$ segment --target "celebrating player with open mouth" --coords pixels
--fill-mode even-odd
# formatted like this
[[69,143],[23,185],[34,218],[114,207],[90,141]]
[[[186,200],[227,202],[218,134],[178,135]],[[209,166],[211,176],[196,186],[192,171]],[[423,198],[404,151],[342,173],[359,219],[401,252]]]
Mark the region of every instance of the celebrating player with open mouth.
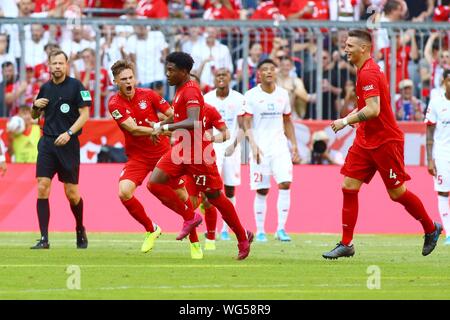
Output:
[[363,183],[369,183],[377,171],[379,172],[391,199],[403,205],[410,215],[421,223],[425,233],[425,237],[422,253],[425,257],[434,250],[443,227],[438,223],[431,220],[419,198],[405,187],[404,182],[411,179],[404,169],[404,136],[397,124],[389,101],[390,97],[388,85],[386,78],[375,61],[370,56],[372,44],[371,34],[365,30],[353,30],[349,32],[345,50],[349,61],[357,67],[356,95],[357,94],[357,109],[345,118],[336,120],[331,125],[332,129],[336,132],[348,125],[359,123],[356,133],[355,141],[349,151],[341,172],[344,176],[342,188],[344,198],[342,213],[343,236],[341,242],[332,250],[323,254],[323,258],[330,259],[353,256],[355,252],[352,240],[358,213],[358,193]]

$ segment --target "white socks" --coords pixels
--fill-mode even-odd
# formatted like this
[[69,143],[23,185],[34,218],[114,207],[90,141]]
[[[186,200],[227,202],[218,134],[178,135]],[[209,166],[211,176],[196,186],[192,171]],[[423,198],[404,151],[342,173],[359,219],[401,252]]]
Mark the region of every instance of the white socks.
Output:
[[448,238],[450,235],[450,215],[449,202],[449,198],[445,196],[442,196],[438,195],[438,209],[443,223],[443,227],[446,235]]
[[266,202],[267,196],[256,193],[256,195],[254,201],[254,212],[257,230],[257,234],[260,233],[264,233],[264,227],[266,214],[267,206]]
[[[228,226],[224,220],[223,223],[222,227],[221,232],[228,232]],[[228,198],[232,203],[235,208],[236,206],[236,200],[235,196],[231,197],[228,197]]]
[[278,225],[277,230],[280,230],[285,229],[285,225],[287,220],[290,206],[290,191],[289,189],[285,190],[280,189],[279,191],[277,203],[278,219]]

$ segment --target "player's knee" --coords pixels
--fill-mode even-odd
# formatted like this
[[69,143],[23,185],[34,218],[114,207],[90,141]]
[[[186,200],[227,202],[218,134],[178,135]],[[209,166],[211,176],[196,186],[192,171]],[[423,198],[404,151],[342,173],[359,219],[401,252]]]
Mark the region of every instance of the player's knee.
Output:
[[66,189],[65,192],[67,198],[71,204],[77,204],[79,200],[80,197],[77,190],[75,189]]
[[258,189],[256,192],[260,195],[265,196],[269,193],[269,189]]
[[126,201],[132,198],[133,196],[133,192],[129,191],[131,190],[121,189],[119,192],[118,197],[119,195],[120,200],[125,201]]
[[291,188],[290,187],[291,183],[289,182],[283,182],[278,185],[279,189],[283,190],[287,190]]
[[392,201],[396,201],[406,192],[406,188],[405,185],[403,185],[399,187],[394,189],[389,189],[387,190],[390,198]]
[[342,184],[342,189],[351,190],[359,190],[360,186],[352,181],[350,180],[344,179],[343,183]]
[[50,189],[50,185],[46,183],[40,182],[38,184],[38,197],[42,199],[43,198],[47,198],[49,197]]
[[205,194],[207,198],[208,199],[213,200],[219,198],[219,197],[221,193],[221,191],[219,190],[215,190],[217,191],[214,191],[206,193]]
[[225,193],[226,197],[230,198],[234,197],[235,193],[235,187],[233,186],[225,186]]

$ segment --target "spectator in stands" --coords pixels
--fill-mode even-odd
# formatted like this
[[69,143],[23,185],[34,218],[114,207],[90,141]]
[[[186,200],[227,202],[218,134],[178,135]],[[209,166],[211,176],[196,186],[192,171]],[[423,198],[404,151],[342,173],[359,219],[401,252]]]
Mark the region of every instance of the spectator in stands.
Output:
[[31,39],[25,39],[25,53],[24,57],[26,65],[34,67],[39,64],[45,61],[47,57],[44,48],[47,43],[44,37],[45,30],[42,24],[31,24]]
[[191,55],[194,47],[202,44],[205,40],[204,36],[202,34],[202,30],[200,27],[194,26],[189,28],[188,28],[187,32],[188,32],[187,38],[181,40],[181,51],[185,52]]
[[282,87],[288,91],[291,104],[292,116],[293,119],[301,119],[305,117],[307,103],[314,100],[313,96],[308,94],[303,83],[302,79],[292,75],[291,70],[292,72],[293,64],[292,59],[286,56],[281,58],[279,64],[278,63],[279,69],[277,80],[277,84]]
[[330,20],[335,21],[359,21],[360,19],[362,0],[329,0]]
[[135,34],[128,38],[125,48],[125,52],[129,55],[137,68],[137,79],[140,87],[153,88],[158,82],[164,82],[165,77],[164,68],[164,64],[165,58],[168,53],[168,45],[162,32],[153,30],[149,31],[146,26],[135,25]]
[[270,59],[274,60],[279,66],[282,58],[287,57],[291,59],[293,64],[291,72],[291,77],[300,76],[301,72],[301,60],[291,54],[291,47],[287,38],[275,37],[272,43],[273,44],[272,49],[270,55],[269,54]]
[[111,67],[116,61],[120,60],[125,59],[127,55],[125,51],[126,38],[117,35],[116,31],[117,27],[113,25],[103,25],[102,30],[102,37],[100,41],[101,51],[100,49],[102,67],[108,70],[110,79],[114,79],[113,78]]
[[280,7],[280,10],[283,15],[287,17],[288,20],[302,19],[307,20],[329,20],[329,6],[328,1],[324,0],[291,0],[289,6],[287,10]]
[[[321,58],[323,63],[322,82],[322,119],[336,119],[337,115],[337,111],[335,102],[342,91],[341,87],[337,87],[338,80],[337,71],[328,51],[324,50]],[[304,77],[306,90],[310,93],[316,93],[316,70],[306,72]],[[307,108],[306,118],[311,119],[317,119],[318,117],[316,107],[316,101],[310,101]],[[316,64],[319,57],[316,54]]]
[[17,17],[18,15],[18,9],[16,0],[3,0],[1,1],[0,2],[0,17]]
[[203,17],[206,20],[211,20],[232,19],[239,19],[240,15],[239,11],[233,7],[229,0],[210,0],[210,7],[204,12]]
[[[0,33],[0,65],[1,65],[5,62],[11,62],[15,67],[15,57],[11,54],[7,52],[8,36],[6,33]],[[4,75],[0,74],[0,82],[4,81],[3,80],[3,76]]]
[[420,1],[414,0],[405,0],[408,10],[408,15],[407,19],[409,20],[418,21],[425,21],[429,19],[433,14],[434,10],[434,0],[424,0]]
[[[96,54],[95,50],[90,48],[85,48],[81,53],[81,57],[84,63],[84,70],[79,71],[74,68],[74,73],[76,78],[81,81],[84,87],[89,90],[92,98],[92,106],[90,109],[90,116],[93,117],[95,113],[96,108],[95,103],[95,79],[96,75],[95,71],[96,61]],[[111,82],[109,78],[108,72],[103,66],[100,70],[100,92],[101,96],[100,101],[100,117],[106,117],[106,106],[105,101],[108,94],[108,88]]]
[[40,86],[46,82],[50,79],[50,73],[48,63],[48,57],[51,51],[60,49],[59,45],[54,43],[49,43],[44,46],[44,50],[47,56],[47,57],[42,63],[35,66],[34,71],[34,78],[38,85]]
[[72,28],[72,39],[61,42],[61,48],[68,56],[70,61],[75,61],[75,66],[77,70],[83,70],[84,68],[83,61],[79,59],[81,59],[81,53],[84,49],[89,48],[95,49],[95,43],[87,40],[83,38],[83,30],[84,26],[77,26]]
[[[138,1],[136,0],[125,0],[123,7],[123,9],[127,10],[127,13],[119,17],[120,19],[129,20],[136,19],[137,17],[137,11]],[[134,30],[133,26],[129,25],[117,25],[116,28],[117,35],[121,37],[127,38],[133,34]]]
[[340,99],[336,100],[336,108],[339,115],[339,118],[343,118],[345,117],[356,108],[357,104],[357,98],[355,90],[355,82],[350,79],[346,81],[344,89],[344,97]]
[[[385,4],[381,15],[380,22],[395,22],[403,20],[405,16],[407,8],[405,3],[401,0],[388,0]],[[376,35],[375,40],[375,51],[390,47],[389,37],[388,34],[387,29],[381,28],[375,31]]]
[[395,101],[396,109],[396,116],[397,120],[402,121],[423,121],[424,117],[425,104],[413,95],[414,89],[414,84],[412,80],[408,79],[404,79],[399,83],[400,93],[400,97]]
[[36,80],[34,76],[34,68],[30,66],[26,66],[26,80],[27,86],[24,94],[24,98],[23,105],[28,106],[30,109],[33,105],[33,103],[39,92],[40,87]]
[[[276,22],[278,21],[285,20],[285,16],[282,15],[275,2],[271,0],[259,0],[259,5],[250,17],[250,19],[257,20],[272,20]],[[271,28],[265,28],[261,29],[257,29],[254,37],[255,41],[259,42],[263,47],[263,52],[270,53],[272,50],[272,44],[274,40],[275,36],[275,31]]]
[[220,43],[217,39],[217,30],[212,27],[206,28],[206,40],[201,44],[193,48],[192,55],[194,60],[193,73],[199,77],[201,81],[201,87],[204,92],[211,90],[214,86],[214,74],[216,69],[223,68],[228,68],[232,72],[234,70],[230,52],[227,46]]
[[421,73],[422,81],[429,79],[430,80],[431,88],[439,88],[441,85],[442,77],[444,70],[450,68],[450,55],[449,51],[444,49],[440,47],[440,32],[434,32],[429,37],[425,46],[424,52],[424,56],[426,60],[427,65],[422,68]]
[[[257,85],[258,82],[257,77],[257,67],[258,63],[264,59],[262,47],[260,43],[257,42],[250,44],[249,55],[247,58],[248,82],[248,89],[250,89]],[[237,91],[243,92],[243,72],[244,58],[242,58],[237,61],[236,75],[237,85]]]
[[138,4],[137,10],[137,14],[144,17],[157,19],[161,19],[168,18],[169,16],[168,6],[165,0],[140,0]]
[[21,82],[17,81],[17,78],[14,65],[10,62],[4,62],[2,65],[2,70],[4,82],[5,94],[4,102],[6,107],[6,115],[11,116],[17,114],[19,105],[21,105],[21,101],[24,100],[24,95],[27,88],[27,84],[26,81]]
[[12,162],[17,163],[36,163],[37,159],[38,147],[37,149],[38,144],[41,134],[40,126],[32,119],[31,114],[31,107],[26,105],[22,105],[19,109],[17,115],[23,119],[25,123],[25,129],[21,134],[16,134],[9,132],[8,137],[9,143],[8,152],[11,156]]
[[[403,79],[410,78],[408,67],[411,61],[416,61],[419,57],[419,52],[416,40],[415,34],[415,30],[412,29],[407,31],[407,36],[401,37],[399,35],[397,36],[396,69],[396,92],[399,92],[399,84]],[[391,50],[390,46],[380,50],[380,52],[382,59],[379,63],[383,69],[389,84],[390,82],[390,68]]]

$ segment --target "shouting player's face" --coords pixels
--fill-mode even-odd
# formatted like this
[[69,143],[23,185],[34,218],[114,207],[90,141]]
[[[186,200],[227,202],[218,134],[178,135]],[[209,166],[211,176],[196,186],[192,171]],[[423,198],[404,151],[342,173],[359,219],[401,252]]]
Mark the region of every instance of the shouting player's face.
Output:
[[222,69],[217,70],[215,74],[215,79],[214,83],[216,88],[223,89],[230,86],[229,85],[231,80],[231,75],[229,70],[227,69],[222,68]]
[[350,63],[355,64],[360,60],[367,49],[367,46],[359,39],[355,37],[348,37],[346,41],[346,45],[344,50],[347,55],[347,58]]
[[117,75],[114,80],[118,87],[122,95],[126,97],[131,99],[134,95],[135,93],[136,79],[135,79],[133,70],[129,69],[125,69]]
[[60,55],[53,56],[50,58],[49,65],[49,69],[53,79],[57,81],[59,79],[60,79],[66,75],[67,67],[67,61],[64,55],[62,54],[58,54]]
[[265,64],[261,65],[258,71],[259,75],[260,75],[261,83],[265,85],[270,85],[275,83],[276,79],[276,66],[271,63],[263,63]]
[[166,64],[166,75],[168,83],[171,86],[177,86],[183,82],[189,75],[186,71],[183,70],[178,68],[174,63],[170,62],[169,62],[167,63]]

